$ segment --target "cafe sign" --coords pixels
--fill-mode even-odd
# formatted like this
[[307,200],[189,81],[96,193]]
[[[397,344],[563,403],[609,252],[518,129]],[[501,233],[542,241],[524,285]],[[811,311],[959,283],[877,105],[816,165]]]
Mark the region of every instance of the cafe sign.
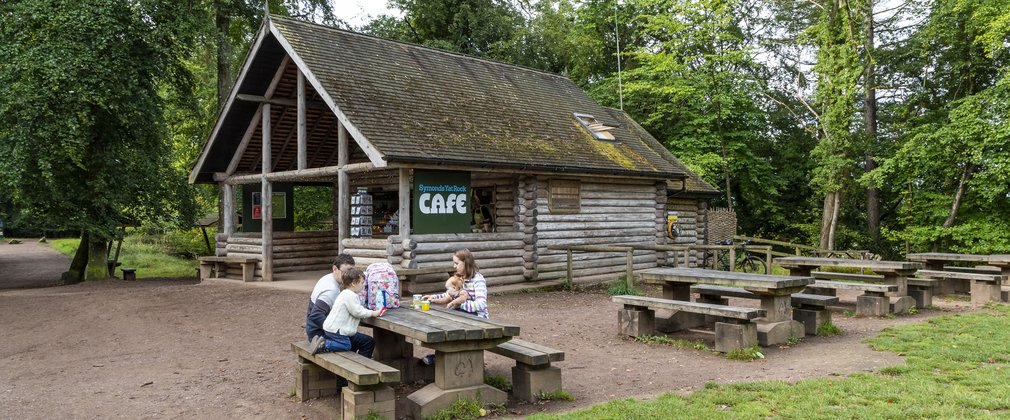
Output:
[[470,173],[456,171],[414,170],[414,177],[412,197],[412,229],[415,234],[450,233],[467,233],[471,231],[470,224],[471,220],[470,203]]

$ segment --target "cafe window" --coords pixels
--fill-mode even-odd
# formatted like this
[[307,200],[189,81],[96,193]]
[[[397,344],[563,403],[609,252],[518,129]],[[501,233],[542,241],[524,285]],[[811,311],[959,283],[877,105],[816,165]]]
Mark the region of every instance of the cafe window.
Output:
[[576,180],[571,180],[551,179],[549,185],[549,208],[552,213],[575,213],[579,212],[581,207],[580,200],[580,181]]
[[472,232],[495,232],[496,228],[494,219],[495,209],[495,187],[474,187],[472,190],[471,202],[472,210],[472,218],[471,222]]

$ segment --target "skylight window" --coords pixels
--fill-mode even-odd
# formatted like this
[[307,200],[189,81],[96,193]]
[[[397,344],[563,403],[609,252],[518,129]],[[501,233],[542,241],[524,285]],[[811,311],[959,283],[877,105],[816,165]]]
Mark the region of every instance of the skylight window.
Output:
[[573,115],[576,120],[598,140],[612,141],[616,140],[614,136],[610,131],[611,130],[618,127],[604,124],[600,122],[592,115],[575,113]]

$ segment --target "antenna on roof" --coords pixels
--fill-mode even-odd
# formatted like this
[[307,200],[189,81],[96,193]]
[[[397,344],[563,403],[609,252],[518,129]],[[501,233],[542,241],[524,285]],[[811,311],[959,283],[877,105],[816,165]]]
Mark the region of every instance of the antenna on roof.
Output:
[[617,70],[618,76],[619,98],[619,105],[621,110],[623,111],[623,91],[621,71],[621,56],[619,34],[618,12],[619,0],[614,0],[615,8],[615,14],[614,18],[615,22],[615,34],[617,53]]

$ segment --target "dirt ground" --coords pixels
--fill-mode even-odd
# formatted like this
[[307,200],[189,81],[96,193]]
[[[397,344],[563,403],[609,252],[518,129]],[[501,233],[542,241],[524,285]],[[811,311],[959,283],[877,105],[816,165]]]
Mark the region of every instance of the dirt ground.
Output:
[[[295,359],[289,343],[304,338],[305,294],[218,281],[201,284],[193,280],[97,281],[70,286],[0,291],[0,418],[138,418],[161,417],[212,418],[337,418],[339,399],[327,398],[301,403],[293,399]],[[509,415],[567,411],[618,398],[651,398],[666,392],[686,393],[701,388],[708,382],[724,383],[773,379],[792,381],[806,378],[831,377],[904,363],[902,358],[892,353],[873,351],[861,342],[889,326],[917,322],[931,316],[970,310],[965,302],[938,301],[940,309],[889,319],[844,317],[841,308],[833,316],[845,333],[834,337],[809,337],[791,348],[764,348],[765,359],[750,362],[732,361],[713,353],[623,340],[617,334],[617,309],[603,291],[496,294],[489,299],[491,317],[520,325],[522,338],[566,351],[566,360],[556,364],[562,369],[564,386],[577,400],[539,404],[508,403]],[[488,353],[488,371],[509,377],[513,361]],[[0,267],[0,286],[8,275],[6,263]],[[736,304],[753,306],[756,302],[732,301]]]

